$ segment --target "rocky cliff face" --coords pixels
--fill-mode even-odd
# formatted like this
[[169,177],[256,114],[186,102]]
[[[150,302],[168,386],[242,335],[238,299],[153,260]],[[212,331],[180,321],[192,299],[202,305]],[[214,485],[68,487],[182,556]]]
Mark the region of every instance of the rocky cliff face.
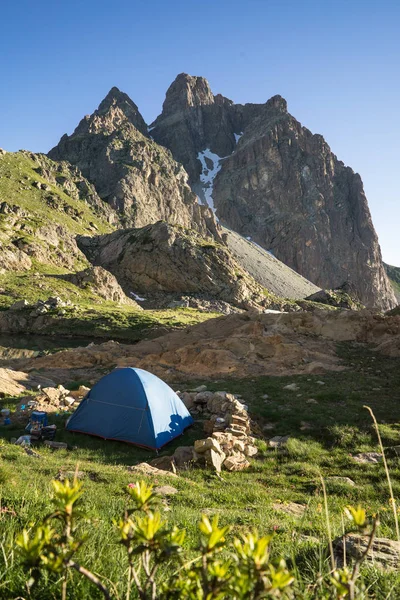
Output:
[[160,144],[170,149],[174,157],[183,164],[189,175],[191,185],[196,183],[202,172],[201,155],[205,149],[221,158],[229,155],[234,151],[238,139],[246,127],[261,111],[263,105],[252,104],[236,105],[230,100],[220,94],[214,96],[207,80],[201,77],[194,77],[183,73],[178,76],[167,91],[161,115],[154,121],[150,127],[152,137]]
[[120,230],[108,235],[92,237],[81,237],[78,241],[79,246],[92,263],[103,267],[114,274],[127,295],[138,292],[145,295],[160,293],[174,293],[216,299],[243,308],[268,303],[262,287],[240,267],[228,250],[223,246],[209,239],[205,239],[192,231],[163,222],[159,222],[139,229]]
[[67,160],[78,167],[82,172],[95,186],[100,197],[116,210],[125,226],[140,227],[161,219],[187,227],[192,227],[204,234],[209,231],[217,236],[214,215],[205,207],[200,207],[187,181],[188,176],[181,164],[177,163],[167,149],[160,146],[150,138],[146,125],[136,106],[127,95],[121,92],[116,88],[112,88],[97,110],[82,120],[71,136],[64,135],[57,146],[49,152],[49,157],[55,160]]
[[189,174],[192,186],[202,201],[213,208],[221,222],[269,250],[279,259],[321,288],[337,288],[346,283],[355,289],[362,303],[384,309],[394,306],[396,301],[383,266],[378,242],[360,177],[336,158],[321,135],[314,135],[287,112],[286,100],[277,95],[264,104],[236,105],[221,95],[213,96],[206,79],[180,74],[168,90],[161,114],[153,124],[151,132],[155,140],[169,148],[176,159],[182,162]]

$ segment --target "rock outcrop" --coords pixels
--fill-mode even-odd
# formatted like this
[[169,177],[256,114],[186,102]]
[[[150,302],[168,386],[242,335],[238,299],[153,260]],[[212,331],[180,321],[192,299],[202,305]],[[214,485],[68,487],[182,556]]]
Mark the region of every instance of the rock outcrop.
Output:
[[136,106],[128,96],[113,87],[94,114],[84,117],[71,136],[64,135],[57,146],[48,153],[53,160],[67,160],[78,167],[82,172],[95,186],[100,197],[115,209],[126,226],[140,227],[155,222],[160,219],[189,228],[193,228],[205,234],[208,230],[217,235],[216,225],[213,214],[205,207],[199,206],[195,196],[188,184],[188,176],[182,165],[176,162],[169,151],[152,140],[148,133],[146,125]]
[[112,231],[112,224],[117,220],[114,211],[99,198],[94,187],[84,178],[77,168],[67,163],[55,163],[43,155],[21,151],[16,153],[8,153],[0,157],[0,275],[8,272],[12,273],[31,270],[33,262],[71,269],[75,269],[78,264],[85,265],[86,259],[77,246],[75,239],[77,233],[92,233],[98,231]]
[[267,302],[263,288],[237,264],[227,248],[211,238],[204,238],[192,231],[160,221],[161,222],[138,229],[120,230],[108,235],[92,237],[81,237],[78,241],[80,247],[92,264],[99,265],[114,274],[127,295],[138,292],[146,295],[160,293],[176,293],[217,299],[239,307],[246,308]]
[[153,340],[144,340],[133,346],[112,342],[85,348],[75,349],[37,358],[19,361],[14,367],[24,370],[39,369],[42,374],[60,382],[76,379],[87,380],[104,376],[104,369],[134,365],[148,370],[169,382],[199,379],[238,378],[300,374],[313,374],[343,370],[343,364],[336,352],[337,342],[352,341],[367,343],[383,354],[395,357],[400,357],[400,315],[387,317],[373,314],[368,311],[334,311],[320,310],[313,312],[270,314],[259,314],[251,311],[210,320],[182,331],[171,333]]
[[277,95],[264,104],[237,105],[220,95],[213,95],[206,79],[180,74],[167,91],[162,113],[152,125],[151,133],[155,140],[169,148],[176,159],[182,162],[189,174],[192,186],[204,203],[214,208],[221,222],[272,252],[276,257],[321,288],[335,289],[346,283],[354,286],[362,303],[368,306],[388,309],[395,305],[395,298],[383,267],[380,250],[360,176],[336,158],[321,135],[314,135],[288,113],[286,101]]
[[100,266],[91,267],[79,272],[65,275],[64,279],[73,283],[79,287],[92,290],[97,296],[106,300],[115,302],[119,304],[127,304],[133,306],[139,310],[142,308],[132,299],[126,296],[121,287],[116,280],[115,276]]

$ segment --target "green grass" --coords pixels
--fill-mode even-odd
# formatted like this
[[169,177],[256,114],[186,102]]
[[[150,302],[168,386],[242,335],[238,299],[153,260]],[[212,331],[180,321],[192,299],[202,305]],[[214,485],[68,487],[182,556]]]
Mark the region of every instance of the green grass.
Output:
[[[0,159],[0,201],[5,201],[10,205],[17,205],[29,214],[21,219],[34,230],[44,224],[52,223],[62,225],[72,233],[81,234],[87,233],[90,221],[96,225],[99,233],[111,232],[112,228],[103,218],[95,213],[87,202],[70,196],[66,193],[61,185],[50,184],[48,180],[37,173],[39,164],[29,157],[29,153],[19,152],[17,153],[8,153]],[[46,200],[49,195],[53,195],[61,206],[69,206],[83,215],[77,220],[63,210],[56,210],[50,206]],[[43,158],[52,174],[58,176],[64,174],[57,171],[58,164],[44,157]],[[38,189],[32,184],[38,182],[49,185],[49,191]],[[4,216],[0,214],[0,235],[4,225]]]
[[[40,331],[41,335],[90,337],[137,341],[150,335],[162,334],[175,329],[190,326],[221,315],[217,313],[208,313],[196,309],[184,308],[139,311],[134,305],[121,305],[114,302],[102,300],[90,287],[81,288],[62,278],[69,272],[65,269],[51,265],[44,265],[36,262],[30,272],[7,272],[0,276],[0,287],[4,290],[0,297],[0,311],[6,309],[16,301],[22,298],[33,304],[40,300],[45,300],[51,296],[59,296],[64,302],[71,301],[74,306],[52,311],[46,314],[47,324]],[[19,316],[29,315],[33,309],[29,308],[20,311]],[[30,332],[28,324],[21,333]],[[29,322],[34,326],[34,319]],[[30,333],[38,333],[33,329]]]
[[[298,598],[327,598],[309,587],[316,579],[318,572],[326,573],[329,568],[326,531],[322,509],[323,498],[318,476],[348,476],[356,482],[356,488],[340,484],[328,485],[328,499],[333,536],[341,534],[341,514],[345,505],[361,503],[371,513],[379,512],[382,521],[377,535],[394,538],[394,524],[389,502],[389,495],[382,465],[358,465],[350,454],[369,450],[378,451],[377,441],[364,403],[372,407],[379,422],[384,445],[389,447],[400,443],[400,360],[381,356],[357,344],[341,344],[338,351],[350,370],[339,373],[314,376],[264,377],[258,379],[217,381],[209,385],[209,389],[223,389],[242,394],[254,421],[254,429],[266,437],[288,433],[291,437],[286,451],[276,451],[260,443],[261,450],[248,471],[240,473],[223,473],[223,480],[206,470],[192,469],[181,473],[179,479],[157,478],[156,483],[169,482],[180,491],[169,500],[170,510],[165,516],[172,522],[187,529],[187,549],[192,552],[198,541],[197,523],[202,512],[220,515],[220,523],[232,525],[232,535],[255,527],[262,533],[276,531],[273,546],[275,555],[283,555],[298,572],[299,584]],[[66,432],[62,427],[65,416],[53,417],[59,427],[56,439],[69,442],[73,450],[50,451],[39,447],[40,459],[30,457],[20,448],[9,444],[7,440],[21,433],[21,429],[1,427],[1,506],[16,512],[0,514],[2,537],[5,553],[0,562],[10,561],[8,570],[0,582],[0,597],[12,597],[22,594],[22,571],[8,551],[16,532],[45,515],[50,509],[49,492],[52,479],[60,469],[84,471],[84,505],[88,522],[83,526],[89,536],[80,557],[91,569],[108,577],[121,586],[123,553],[117,545],[112,520],[118,517],[126,504],[125,486],[138,478],[128,472],[126,466],[155,457],[153,453],[124,444]],[[400,586],[400,577],[395,573],[381,574],[374,569],[366,569],[363,574],[366,584],[371,586],[368,597],[380,599],[397,597],[388,595],[393,585]],[[308,506],[304,517],[297,519],[273,508],[274,503],[298,502]],[[200,422],[163,450],[169,455],[178,445],[189,445],[202,434]],[[388,460],[396,498],[400,496],[400,466],[397,458],[388,450]],[[77,578],[72,598],[97,598],[86,583]],[[55,583],[48,581],[40,589],[40,599],[57,597]],[[283,389],[289,383],[297,383],[300,389],[295,392]],[[197,383],[184,381],[177,387],[181,389]],[[7,399],[2,404],[13,407],[17,400]],[[301,430],[305,422],[312,428]],[[6,589],[12,592],[11,596],[4,595]]]
[[385,269],[393,288],[398,301],[400,301],[400,267],[397,267],[383,263]]

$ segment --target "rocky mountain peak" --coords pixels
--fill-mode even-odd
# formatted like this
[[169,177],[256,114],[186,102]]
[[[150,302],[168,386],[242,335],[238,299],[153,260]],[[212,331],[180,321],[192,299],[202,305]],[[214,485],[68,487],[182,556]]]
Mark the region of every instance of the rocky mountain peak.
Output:
[[276,95],[272,97],[266,102],[266,107],[270,109],[273,109],[283,113],[287,113],[287,102],[283,97],[279,95]]
[[112,87],[93,114],[85,116],[79,124],[74,133],[80,135],[90,133],[102,133],[109,134],[126,124],[132,125],[145,136],[148,136],[147,126],[137,106],[126,93],[122,92],[116,87]]
[[181,73],[176,78],[167,91],[165,100],[163,104],[163,115],[165,116],[178,111],[193,107],[199,106],[210,105],[214,104],[214,96],[211,90],[208,82],[204,77],[192,76],[185,73]]

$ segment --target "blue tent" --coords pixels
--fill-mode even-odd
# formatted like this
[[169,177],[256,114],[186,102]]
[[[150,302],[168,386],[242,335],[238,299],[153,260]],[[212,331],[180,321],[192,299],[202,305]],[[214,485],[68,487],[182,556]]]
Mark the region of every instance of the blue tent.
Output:
[[183,433],[184,429],[193,423],[193,419],[180,398],[165,382],[145,370],[133,368],[119,368],[99,380],[83,400],[67,424],[67,430],[85,433],[108,439],[119,440],[154,449],[158,449],[176,437]]

